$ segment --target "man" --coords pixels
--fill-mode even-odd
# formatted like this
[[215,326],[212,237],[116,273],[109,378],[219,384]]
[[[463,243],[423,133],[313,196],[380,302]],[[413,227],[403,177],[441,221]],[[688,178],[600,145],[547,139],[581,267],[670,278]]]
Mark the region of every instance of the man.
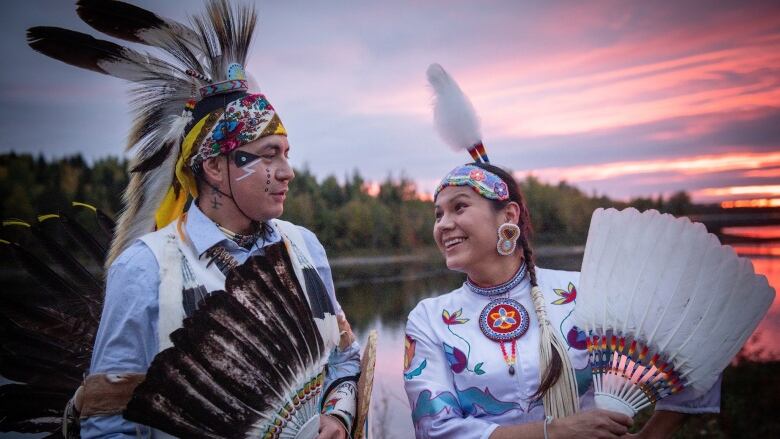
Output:
[[[320,419],[320,438],[348,438],[355,412],[355,391],[360,352],[336,298],[325,250],[310,230],[274,219],[282,214],[288,187],[295,175],[288,161],[290,148],[281,119],[263,94],[250,94],[243,68],[256,17],[252,8],[231,9],[225,1],[213,0],[207,4],[207,13],[193,20],[196,30],[119,1],[97,2],[82,0],[78,6],[79,15],[95,28],[113,36],[158,47],[173,56],[164,60],[70,31],[48,28],[33,28],[29,32],[30,45],[38,51],[71,64],[136,82],[136,122],[128,143],[139,146],[139,157],[133,164],[133,177],[125,195],[127,205],[120,219],[109,256],[105,303],[95,342],[90,370],[75,402],[82,410],[82,437],[134,437],[138,434],[165,435],[125,420],[120,414],[157,353],[172,345],[168,335],[182,325],[182,320],[194,312],[200,300],[214,290],[224,289],[227,269],[264,252],[265,247],[284,241],[292,259],[317,272],[315,276],[295,274],[310,298],[320,294],[324,315],[337,314],[339,330],[332,341],[338,345],[330,355],[324,392],[326,404]],[[193,200],[185,213],[184,207],[189,195]]]

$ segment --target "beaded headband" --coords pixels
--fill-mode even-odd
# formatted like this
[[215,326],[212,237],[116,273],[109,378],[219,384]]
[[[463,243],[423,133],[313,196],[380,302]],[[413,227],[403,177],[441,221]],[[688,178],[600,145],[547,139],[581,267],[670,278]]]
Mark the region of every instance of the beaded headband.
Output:
[[[479,120],[471,102],[451,76],[439,64],[432,64],[427,71],[428,80],[434,92],[434,124],[439,134],[446,143],[455,150],[466,150],[471,156],[475,163],[489,163],[489,159],[483,143]],[[509,198],[507,184],[497,175],[472,164],[467,164],[454,169],[445,176],[437,187],[434,193],[434,199],[444,187],[457,186],[470,186],[480,195],[489,199],[503,201]]]
[[[277,134],[286,135],[286,131],[274,109],[263,94],[247,94],[248,84],[243,66],[238,63],[231,63],[226,70],[226,79],[216,83],[205,77],[207,84],[199,89],[202,101],[211,99],[209,103],[203,102],[209,115],[205,124],[201,126],[200,131],[190,147],[195,151],[190,160],[190,165],[194,166],[209,158],[226,154],[240,146],[266,136]],[[212,99],[218,95],[229,96],[232,101],[219,105],[219,100]],[[198,74],[188,70],[187,75],[197,76]],[[194,109],[198,105],[192,105]]]
[[497,175],[472,164],[466,164],[458,167],[449,172],[442,180],[437,187],[434,193],[434,199],[445,187],[462,186],[469,186],[480,195],[488,199],[502,201],[509,199],[508,188],[505,182]]
[[229,103],[223,112],[218,110],[206,116],[214,120],[207,121],[193,146],[197,151],[191,158],[190,165],[193,166],[209,158],[227,154],[233,150],[245,144],[270,135],[288,135],[279,117],[274,108],[263,94],[249,94]]

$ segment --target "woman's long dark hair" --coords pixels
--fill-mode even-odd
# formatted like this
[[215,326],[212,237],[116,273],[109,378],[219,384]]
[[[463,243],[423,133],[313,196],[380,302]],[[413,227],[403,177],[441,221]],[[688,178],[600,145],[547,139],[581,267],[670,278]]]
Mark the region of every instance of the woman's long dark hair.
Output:
[[[519,223],[520,233],[518,240],[521,245],[530,280],[531,286],[538,286],[537,282],[533,252],[530,241],[533,231],[528,207],[516,181],[510,173],[496,166],[487,163],[475,162],[473,165],[497,175],[507,184],[509,199],[504,201],[494,200],[489,200],[495,211],[501,211],[511,202],[516,202],[520,207]],[[562,374],[563,364],[561,357],[556,349],[551,349],[552,356],[549,368],[545,371],[538,390],[532,395],[532,399],[540,399],[558,380]]]

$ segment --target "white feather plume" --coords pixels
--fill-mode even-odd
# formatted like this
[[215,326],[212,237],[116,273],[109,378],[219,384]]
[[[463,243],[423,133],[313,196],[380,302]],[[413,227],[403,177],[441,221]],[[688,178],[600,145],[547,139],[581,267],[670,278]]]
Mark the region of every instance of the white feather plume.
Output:
[[[684,388],[690,388],[696,395],[706,392],[752,333],[774,299],[775,294],[764,276],[755,274],[751,261],[737,256],[732,247],[724,246],[700,224],[652,211],[641,213],[632,208],[623,211],[598,209],[593,215],[584,257],[574,317],[576,325],[589,331],[597,406],[632,415],[645,406]],[[632,340],[638,342],[636,351],[629,351]],[[642,348],[647,348],[647,355],[640,357]]]
[[441,138],[452,148],[458,151],[467,149],[479,143],[482,139],[479,119],[473,105],[454,80],[439,64],[431,64],[427,70],[427,78],[434,91],[434,124]]

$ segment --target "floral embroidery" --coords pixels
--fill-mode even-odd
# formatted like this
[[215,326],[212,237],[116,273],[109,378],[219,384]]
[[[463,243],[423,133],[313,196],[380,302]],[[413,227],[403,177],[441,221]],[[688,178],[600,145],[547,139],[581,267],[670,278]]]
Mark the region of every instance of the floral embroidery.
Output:
[[467,362],[468,358],[461,350],[446,343],[443,343],[443,346],[446,358],[451,368],[454,373],[460,373],[467,368]]
[[[572,314],[574,310],[572,309],[561,322],[559,329],[560,334],[566,341],[570,349],[581,350],[586,350],[586,337],[585,333],[575,326],[571,327],[567,333],[565,333],[563,328],[566,321]],[[575,285],[571,282],[569,282],[566,290],[560,289],[553,289],[554,293],[560,297],[551,303],[555,305],[561,305],[571,303],[576,303],[577,290]]]
[[442,312],[442,320],[447,327],[448,331],[456,337],[463,341],[467,347],[467,351],[464,355],[463,351],[446,343],[443,343],[443,348],[448,362],[452,371],[457,374],[467,370],[478,375],[486,373],[481,367],[483,362],[478,363],[473,369],[468,367],[471,347],[469,342],[464,338],[454,332],[452,327],[456,325],[463,324],[471,319],[462,317],[462,308],[452,313],[444,309]]
[[467,164],[456,168],[449,172],[439,184],[435,190],[434,197],[442,190],[447,187],[466,186],[470,186],[480,195],[489,199],[504,200],[508,199],[508,192],[506,184],[496,174],[482,169],[472,164]]
[[[249,107],[251,106],[259,99],[260,95],[256,94],[251,94],[246,96],[241,99],[241,104],[245,107]],[[261,107],[259,108],[263,108],[265,107]]]
[[198,151],[192,158],[190,163],[194,164],[214,156],[227,154],[240,146],[268,135],[287,135],[273,107],[262,94],[251,94],[231,102],[226,108],[225,113],[219,114],[215,124],[210,128],[204,125],[203,132],[203,141],[199,135],[192,147]]
[[446,325],[450,325],[463,324],[470,320],[467,318],[461,318],[462,308],[457,311],[451,314],[446,310],[446,309],[442,311],[442,319]]
[[508,195],[508,189],[506,184],[503,181],[495,183],[493,190],[495,194],[500,198],[498,199],[504,199],[509,196]]
[[476,181],[483,181],[485,178],[485,174],[483,170],[481,169],[474,169],[470,171],[469,176],[472,179]]
[[586,341],[587,337],[584,331],[580,330],[577,326],[573,326],[569,331],[566,336],[566,340],[570,348],[577,350],[584,350],[588,347]]
[[410,380],[415,377],[420,375],[427,365],[427,359],[424,359],[418,367],[413,370],[409,371],[415,353],[416,341],[412,337],[407,334],[405,337],[404,366],[404,377],[406,380]]
[[494,321],[492,327],[502,329],[507,329],[512,327],[516,322],[515,315],[515,311],[512,310],[508,311],[504,308],[500,307],[498,311],[491,314],[490,316]]
[[240,146],[240,141],[238,137],[241,133],[245,123],[237,121],[223,120],[216,127],[212,136],[212,140],[215,142],[212,146],[212,151],[219,151],[220,154],[224,154]]
[[577,290],[573,283],[569,282],[568,286],[568,290],[554,289],[555,294],[562,298],[556,300],[551,303],[557,305],[567,304],[572,302],[576,300]]

